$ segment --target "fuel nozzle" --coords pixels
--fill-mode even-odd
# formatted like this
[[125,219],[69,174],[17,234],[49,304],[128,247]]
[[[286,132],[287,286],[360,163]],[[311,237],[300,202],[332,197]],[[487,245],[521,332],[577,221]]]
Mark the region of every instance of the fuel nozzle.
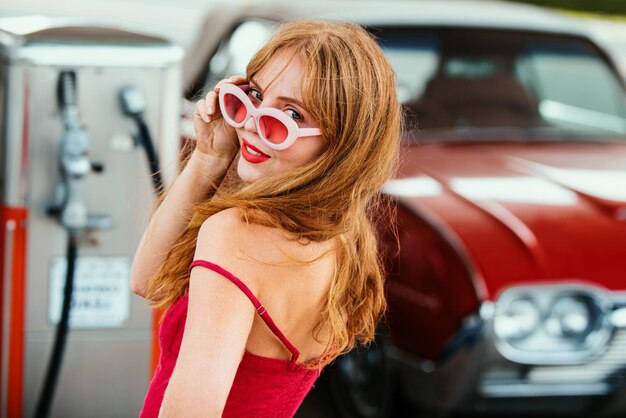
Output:
[[76,74],[72,71],[64,71],[60,74],[58,86],[58,97],[64,128],[61,144],[60,156],[61,168],[63,174],[69,177],[79,179],[89,172],[91,168],[91,164],[88,158],[89,146],[89,138],[86,131],[83,127],[79,117],[76,99]]
[[142,91],[136,85],[130,85],[122,88],[119,92],[119,97],[120,105],[124,114],[134,120],[137,126],[138,133],[135,136],[136,143],[142,146],[146,154],[155,192],[157,196],[161,195],[165,188],[163,180],[160,171],[160,165],[158,155],[155,148],[150,131],[145,121],[144,116],[146,105],[146,101]]
[[121,89],[119,93],[119,98],[123,113],[128,116],[134,118],[141,115],[142,116],[145,110],[146,104],[145,98],[141,90],[136,85],[129,85]]
[[76,84],[76,73],[72,71],[62,71],[59,76],[57,92],[59,106],[63,123],[63,131],[59,153],[59,165],[62,181],[57,203],[54,207],[47,211],[51,214],[56,215],[63,226],[70,231],[77,231],[84,228],[107,228],[112,226],[112,219],[106,215],[98,215],[88,214],[87,208],[83,200],[82,187],[84,177],[91,171],[102,172],[102,164],[93,162],[89,158],[90,139],[80,119],[77,103]]

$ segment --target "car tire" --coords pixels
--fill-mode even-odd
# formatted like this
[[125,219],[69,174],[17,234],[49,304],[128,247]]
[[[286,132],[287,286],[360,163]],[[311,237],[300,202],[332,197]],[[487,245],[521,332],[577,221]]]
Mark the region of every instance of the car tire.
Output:
[[336,406],[343,418],[387,418],[392,416],[396,393],[392,376],[388,361],[385,355],[384,344],[384,339],[378,338],[368,347],[358,346],[348,353],[338,358],[328,368],[330,388]]

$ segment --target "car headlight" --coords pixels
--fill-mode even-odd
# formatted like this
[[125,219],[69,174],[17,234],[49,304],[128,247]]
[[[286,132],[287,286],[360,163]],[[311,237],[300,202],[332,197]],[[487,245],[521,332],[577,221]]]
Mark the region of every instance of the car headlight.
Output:
[[540,312],[535,302],[531,298],[525,297],[513,300],[505,306],[499,314],[495,317],[494,326],[496,334],[502,339],[512,341],[519,340],[528,336],[536,330],[540,323],[541,319]]
[[525,364],[576,364],[586,362],[601,355],[605,350],[613,328],[609,314],[612,308],[610,300],[597,289],[580,285],[539,285],[511,288],[504,292],[496,302],[493,320],[497,348],[502,355],[510,360]]
[[584,297],[580,296],[570,296],[558,297],[554,302],[546,319],[546,329],[552,335],[559,338],[575,340],[584,338],[592,328],[596,310],[593,302],[590,298]]

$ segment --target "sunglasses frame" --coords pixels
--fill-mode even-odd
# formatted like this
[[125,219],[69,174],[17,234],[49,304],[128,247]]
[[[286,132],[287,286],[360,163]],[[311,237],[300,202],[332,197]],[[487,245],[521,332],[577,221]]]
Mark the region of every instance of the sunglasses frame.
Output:
[[[254,118],[255,127],[259,137],[265,145],[274,150],[284,150],[291,146],[300,137],[304,137],[321,135],[320,128],[300,128],[293,119],[283,112],[275,108],[269,107],[255,107],[246,93],[243,89],[248,85],[238,85],[227,83],[220,86],[219,95],[219,104],[222,116],[227,123],[236,128],[242,128],[250,117]],[[259,119],[264,116],[273,117],[284,125],[287,130],[287,136],[284,141],[278,144],[272,142],[265,137],[260,127]],[[240,100],[245,108],[247,113],[243,120],[239,122],[234,121],[224,110],[226,109],[224,96],[231,94]]]

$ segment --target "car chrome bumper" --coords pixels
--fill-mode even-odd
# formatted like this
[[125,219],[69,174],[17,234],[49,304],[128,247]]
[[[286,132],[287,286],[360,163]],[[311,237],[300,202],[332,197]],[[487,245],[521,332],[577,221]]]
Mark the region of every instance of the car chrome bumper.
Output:
[[[385,349],[394,370],[401,380],[405,397],[415,403],[443,411],[518,412],[582,412],[592,409],[597,412],[601,409],[616,413],[626,411],[626,401],[619,401],[626,396],[626,327],[615,327],[604,352],[598,357],[584,364],[570,365],[538,365],[520,364],[507,359],[497,350],[492,317],[487,303],[479,312],[467,318],[444,352],[442,358],[437,362],[421,359],[390,344]],[[615,309],[623,308],[626,304],[616,304]],[[534,398],[539,402],[528,402]]]

